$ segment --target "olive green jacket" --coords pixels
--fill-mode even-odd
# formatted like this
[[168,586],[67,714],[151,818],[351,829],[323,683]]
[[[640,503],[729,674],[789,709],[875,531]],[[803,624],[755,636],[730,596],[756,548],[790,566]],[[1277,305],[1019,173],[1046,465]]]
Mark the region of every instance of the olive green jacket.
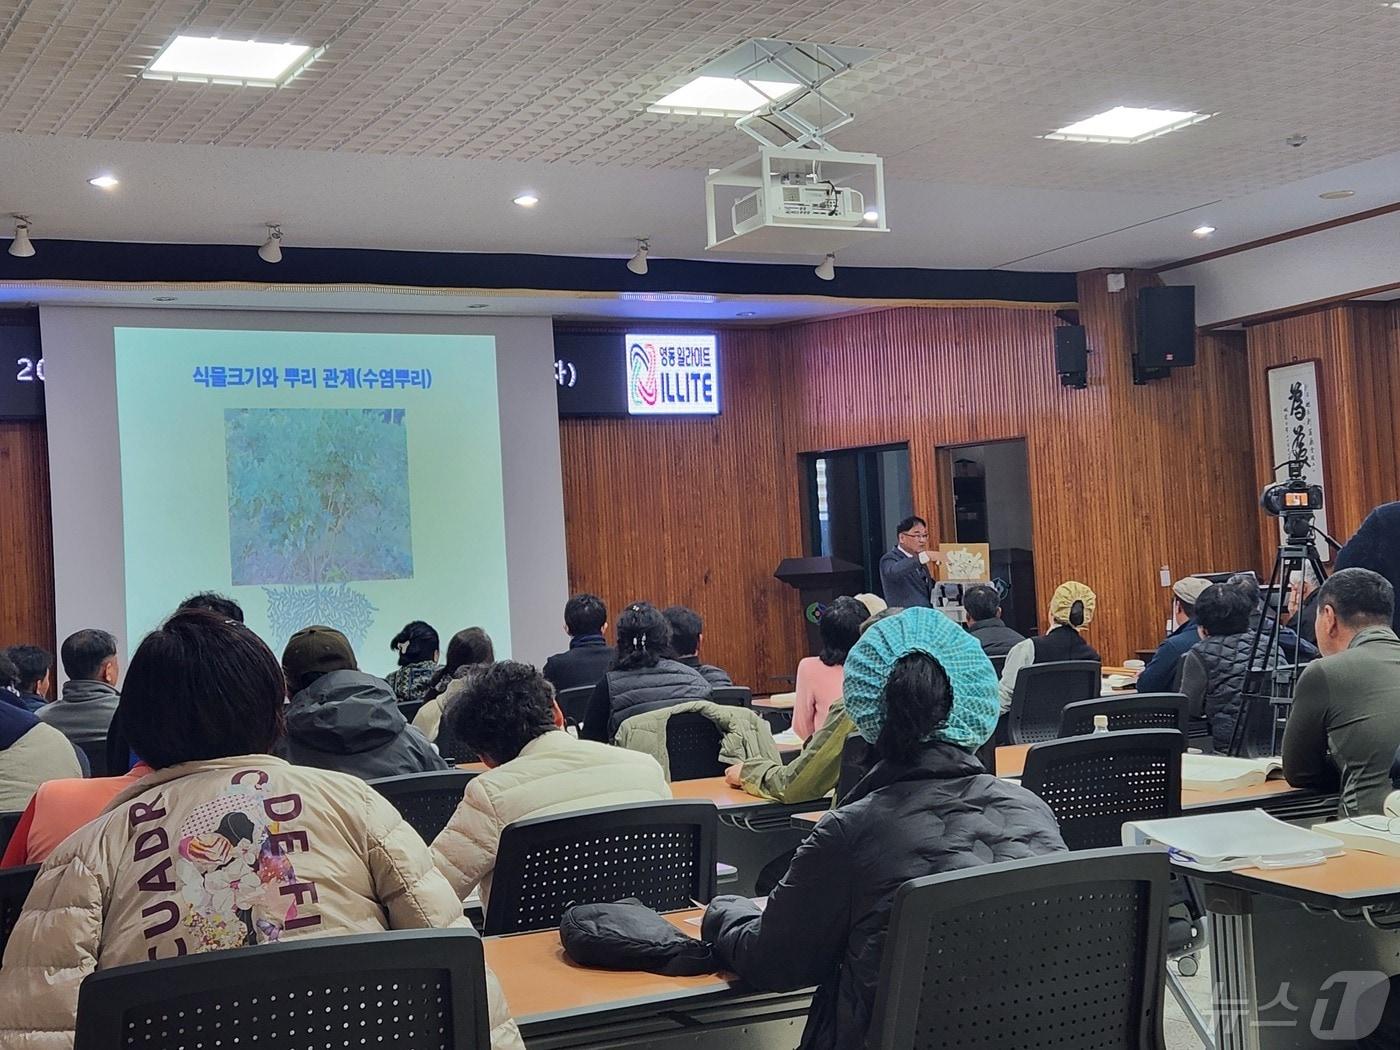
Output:
[[854,722],[845,714],[843,701],[837,700],[830,707],[826,721],[809,739],[801,753],[789,764],[762,758],[750,759],[743,764],[741,777],[744,789],[749,794],[787,804],[821,799],[834,790],[838,782],[845,740],[855,729]]

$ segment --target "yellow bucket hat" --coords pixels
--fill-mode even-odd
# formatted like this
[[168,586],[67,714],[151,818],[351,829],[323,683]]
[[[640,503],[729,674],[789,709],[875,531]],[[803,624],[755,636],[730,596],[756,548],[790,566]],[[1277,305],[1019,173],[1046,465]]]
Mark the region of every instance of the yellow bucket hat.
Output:
[[[1050,602],[1049,613],[1052,624],[1080,627],[1086,626],[1093,621],[1096,604],[1096,594],[1086,585],[1077,581],[1067,581],[1055,589]],[[1071,615],[1076,603],[1082,603],[1083,620],[1078,623],[1071,623]]]

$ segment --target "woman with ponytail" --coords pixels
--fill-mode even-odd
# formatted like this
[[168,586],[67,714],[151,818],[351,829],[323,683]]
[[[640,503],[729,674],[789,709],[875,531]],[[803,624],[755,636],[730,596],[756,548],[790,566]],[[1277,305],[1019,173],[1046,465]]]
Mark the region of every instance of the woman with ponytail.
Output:
[[762,912],[747,898],[719,897],[708,906],[703,922],[703,938],[714,946],[720,965],[754,987],[778,991],[818,985],[801,1044],[804,1050],[859,1050],[864,1046],[874,1004],[887,925],[895,893],[904,882],[923,876],[1065,850],[1055,818],[1044,802],[1020,786],[988,774],[973,754],[992,733],[1000,713],[996,677],[977,640],[940,611],[915,607],[871,625],[845,658],[844,706],[863,739],[875,742],[878,762],[799,847],[785,876],[771,891]]
[[664,615],[650,603],[642,601],[630,604],[618,619],[616,656],[612,668],[598,684],[588,706],[580,735],[584,739],[610,743],[622,721],[631,715],[710,697],[712,686],[699,672],[671,658],[671,628]]
[[1009,711],[1017,677],[1021,668],[1028,665],[1064,661],[1085,661],[1102,662],[1099,653],[1083,639],[1082,633],[1094,619],[1096,608],[1096,595],[1088,586],[1078,581],[1071,580],[1061,584],[1053,593],[1048,611],[1050,629],[1043,635],[1027,639],[1014,645],[1005,659],[1000,685],[1000,702],[1002,712]]
[[439,638],[437,631],[424,621],[411,621],[390,641],[390,646],[397,654],[397,669],[385,677],[399,702],[423,701],[427,688],[438,670]]

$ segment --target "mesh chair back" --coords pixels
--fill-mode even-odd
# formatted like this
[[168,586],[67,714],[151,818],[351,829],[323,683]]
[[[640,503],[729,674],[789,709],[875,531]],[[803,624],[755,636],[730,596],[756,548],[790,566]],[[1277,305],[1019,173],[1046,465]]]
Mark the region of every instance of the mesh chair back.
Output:
[[1093,731],[1094,716],[1107,715],[1109,731],[1158,728],[1179,730],[1185,736],[1189,727],[1187,697],[1178,693],[1148,693],[1081,701],[1067,705],[1062,712],[1059,737],[1090,735]]
[[477,775],[475,771],[447,770],[402,775],[371,780],[367,783],[393,804],[403,817],[427,843],[431,843],[447,824],[462,799],[467,783]]
[[1007,657],[1004,653],[1003,655],[989,656],[989,660],[997,676],[1001,677]]
[[297,939],[280,944],[220,951],[112,968],[89,975],[79,989],[74,1050],[208,1050],[215,1047],[296,1047],[308,1050],[364,1050],[365,1046],[411,1048],[415,1050],[490,1050],[483,950],[479,936],[471,929],[396,931],[346,937]]
[[875,1050],[977,1050],[1014,1047],[1019,1050],[1077,1047],[1104,1050],[1162,1050],[1163,938],[1167,908],[1169,864],[1162,850],[1117,849],[1036,858],[917,879],[902,885],[895,897],[868,1046]]
[[1095,661],[1061,661],[1029,665],[1021,668],[1017,674],[1009,713],[1008,734],[1010,743],[1033,743],[1056,738],[1060,728],[1061,713],[1067,704],[1098,697],[1101,692],[1101,666]]
[[424,705],[425,701],[420,699],[411,701],[397,701],[397,707],[400,712],[408,723],[411,724],[416,716]]
[[725,687],[715,687],[712,691],[709,698],[711,702],[724,706],[751,708],[752,704],[752,692],[749,688],[740,686],[727,686]]
[[1065,844],[1072,850],[1108,847],[1122,843],[1121,827],[1123,822],[1179,816],[1181,811],[1181,769],[1186,737],[1177,730],[1143,729],[1091,735],[1041,743],[1029,748],[1020,784],[1041,797],[1056,815]]
[[1227,749],[1228,753],[1235,756],[1252,758],[1272,756],[1279,753],[1279,744],[1282,738],[1282,728],[1276,725],[1278,710],[1266,696],[1246,694],[1241,697],[1240,710]]
[[0,813],[0,856],[4,853],[22,816],[22,811],[6,811]]
[[699,712],[687,712],[671,716],[666,723],[666,742],[671,782],[722,776],[725,772],[725,766],[718,758],[723,733],[712,720]]
[[589,702],[595,690],[595,686],[581,686],[567,689],[558,692],[556,698],[567,723],[580,728],[583,723]]
[[19,867],[0,869],[0,953],[1,955],[21,912],[25,900],[33,884],[40,865],[35,864]]
[[78,746],[86,755],[90,768],[91,777],[104,777],[108,775],[107,741],[105,737],[101,740],[79,743]]
[[717,811],[713,803],[697,800],[635,803],[516,821],[502,831],[484,925],[486,934],[499,934],[556,928],[565,910],[576,904],[611,902],[633,896],[657,911],[691,908],[693,900],[708,904],[715,892]]

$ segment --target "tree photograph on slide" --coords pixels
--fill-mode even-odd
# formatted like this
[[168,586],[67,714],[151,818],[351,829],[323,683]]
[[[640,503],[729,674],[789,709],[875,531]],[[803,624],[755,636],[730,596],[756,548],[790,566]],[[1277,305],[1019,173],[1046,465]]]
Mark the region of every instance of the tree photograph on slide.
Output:
[[282,641],[300,627],[315,623],[336,627],[357,644],[363,641],[377,611],[365,594],[349,585],[357,581],[404,579],[413,577],[410,506],[407,496],[408,459],[405,409],[272,409],[228,408],[224,414],[232,584],[262,586],[268,599],[270,624]]

